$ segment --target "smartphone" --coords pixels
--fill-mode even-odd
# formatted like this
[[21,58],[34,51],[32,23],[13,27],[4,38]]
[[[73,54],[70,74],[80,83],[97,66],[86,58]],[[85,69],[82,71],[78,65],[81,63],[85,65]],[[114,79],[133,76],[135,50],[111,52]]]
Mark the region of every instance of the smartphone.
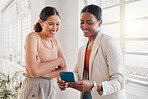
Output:
[[66,72],[60,72],[61,81],[62,80],[64,80],[66,82],[75,82],[75,80],[74,73],[72,72],[68,72],[64,71]]

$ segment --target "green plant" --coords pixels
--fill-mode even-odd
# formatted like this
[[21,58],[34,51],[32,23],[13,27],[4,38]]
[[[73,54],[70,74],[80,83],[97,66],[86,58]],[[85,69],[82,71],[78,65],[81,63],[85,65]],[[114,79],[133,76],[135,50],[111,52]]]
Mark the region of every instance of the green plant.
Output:
[[22,73],[20,70],[19,72],[15,72],[13,76],[11,78],[9,73],[8,75],[7,73],[7,75],[1,72],[0,73],[0,99],[17,99],[19,92],[20,89],[22,84],[22,80],[21,77],[22,79],[21,75]]
[[21,65],[21,61],[20,60],[17,62],[20,66]]

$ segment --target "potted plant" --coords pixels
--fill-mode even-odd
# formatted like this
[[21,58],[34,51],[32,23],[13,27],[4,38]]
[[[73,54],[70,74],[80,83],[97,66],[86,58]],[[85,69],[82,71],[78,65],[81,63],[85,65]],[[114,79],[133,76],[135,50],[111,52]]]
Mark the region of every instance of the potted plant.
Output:
[[11,78],[9,73],[8,75],[7,73],[7,75],[1,72],[0,73],[0,99],[17,99],[18,97],[19,91],[21,87],[22,83],[22,79],[20,78],[22,78],[20,74],[22,74],[22,73],[20,70],[19,72],[15,72],[13,76]]

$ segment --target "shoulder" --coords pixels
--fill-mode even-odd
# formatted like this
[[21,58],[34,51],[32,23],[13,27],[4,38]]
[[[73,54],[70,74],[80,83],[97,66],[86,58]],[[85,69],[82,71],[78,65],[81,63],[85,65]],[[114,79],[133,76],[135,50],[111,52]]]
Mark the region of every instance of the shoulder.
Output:
[[26,37],[26,43],[29,44],[33,44],[34,42],[34,45],[37,41],[37,33],[33,32],[29,33]]
[[112,37],[105,34],[104,35],[102,39],[102,44],[106,46],[112,45],[113,44],[117,44],[116,38],[115,40],[113,37]]
[[118,43],[117,44],[117,40],[112,37],[105,34],[104,33],[104,37],[102,39],[102,43],[101,41],[102,45],[101,45],[105,51],[105,52],[109,53],[107,52],[115,53],[113,54],[117,53],[120,54],[118,52],[122,51],[121,50],[121,49]]
[[32,32],[28,34],[27,37],[28,38],[33,38],[31,39],[36,38],[37,38],[37,33],[33,32]]

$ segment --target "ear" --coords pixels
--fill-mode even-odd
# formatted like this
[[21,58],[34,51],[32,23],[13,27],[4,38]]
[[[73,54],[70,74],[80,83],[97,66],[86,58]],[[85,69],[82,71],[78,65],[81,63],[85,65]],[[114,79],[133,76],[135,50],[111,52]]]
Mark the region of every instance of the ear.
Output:
[[39,19],[39,22],[42,27],[42,25],[43,23],[41,19]]
[[103,19],[99,20],[98,26],[99,28],[102,24],[102,20]]

